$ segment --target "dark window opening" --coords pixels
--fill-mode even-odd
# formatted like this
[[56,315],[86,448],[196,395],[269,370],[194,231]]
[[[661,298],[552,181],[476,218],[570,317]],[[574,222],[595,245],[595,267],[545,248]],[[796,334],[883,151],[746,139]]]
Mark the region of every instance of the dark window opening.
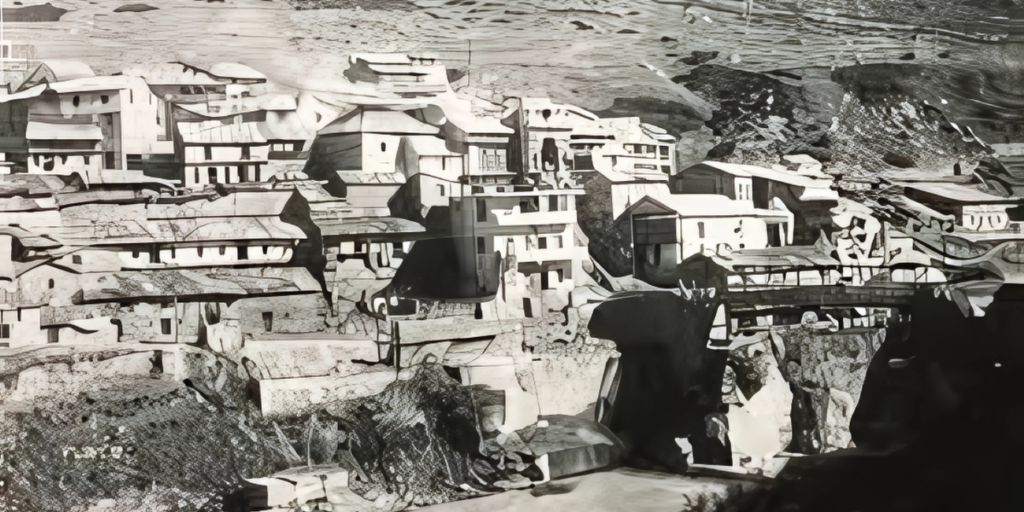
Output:
[[48,282],[48,287],[49,289],[53,289],[55,286],[55,282],[53,279],[49,279]]
[[380,147],[382,152],[385,152],[386,150],[386,144],[385,142],[381,142]]
[[273,312],[263,312],[262,315],[263,324],[264,328],[264,332],[273,332]]
[[546,270],[541,273],[541,289],[546,290],[550,289],[549,274]]
[[80,97],[76,95],[76,96],[73,97],[72,103],[74,107],[78,107],[80,104]]
[[549,211],[559,211],[559,205],[558,200],[559,196],[552,195],[548,197],[548,203],[549,203],[548,207]]
[[12,336],[10,336],[11,325],[9,324],[0,324],[0,339],[8,339]]
[[225,255],[226,253],[226,248],[225,246],[221,246],[219,248],[218,247],[219,255]]
[[160,322],[161,324],[161,333],[164,335],[170,335],[171,333],[172,322],[170,318],[162,318]]
[[80,255],[73,255],[72,258],[72,263],[75,264],[80,264],[82,263],[82,259]]
[[84,155],[83,157],[85,166],[90,164],[90,156],[88,155]]
[[107,104],[109,101],[109,96],[107,95],[101,95],[100,99],[102,104]]
[[237,249],[237,259],[240,260],[247,260],[248,258],[248,247],[246,246],[239,246]]
[[242,146],[241,151],[241,158],[246,160],[251,158],[250,146]]
[[523,297],[523,306],[524,316],[527,318],[533,318],[531,299],[527,297]]
[[210,146],[204,146],[204,159],[207,160],[212,160],[212,147]]
[[47,343],[59,343],[59,328],[54,327],[47,330],[47,338],[48,336]]
[[538,248],[541,249],[547,249],[547,238],[545,237],[538,237]]
[[217,169],[213,167],[209,167],[211,168],[208,168],[208,183],[211,184],[216,184],[217,182]]
[[556,276],[558,280],[558,282],[562,282],[564,279],[564,269],[556,269]]
[[204,252],[204,248],[202,247],[197,247],[197,256],[202,257]]
[[159,263],[161,262],[160,257],[160,253],[159,248],[154,246],[152,250],[150,252],[150,263]]
[[482,307],[480,303],[475,304],[474,319],[475,319],[479,320],[484,318],[483,317]]
[[268,254],[268,246],[264,245],[263,247],[262,245],[262,252],[264,255]]
[[477,237],[477,254],[485,254],[486,250],[486,242],[484,237]]
[[476,199],[477,215],[477,222],[487,222],[487,209],[486,200],[482,199]]
[[704,238],[705,236],[705,227],[704,222],[698,222],[698,232],[699,238]]
[[197,185],[198,184],[200,180],[200,171],[198,167],[194,169],[194,181]]
[[175,247],[171,247],[170,252],[170,257],[171,259],[175,259],[176,257],[176,249]]

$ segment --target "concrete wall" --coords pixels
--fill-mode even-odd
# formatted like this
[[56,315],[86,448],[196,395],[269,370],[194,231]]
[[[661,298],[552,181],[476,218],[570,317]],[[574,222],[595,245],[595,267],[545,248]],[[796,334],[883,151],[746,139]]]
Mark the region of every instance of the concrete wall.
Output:
[[[706,251],[715,251],[718,244],[726,243],[730,245],[732,249],[759,249],[768,247],[767,224],[763,220],[753,217],[720,217],[718,218],[685,218],[680,220],[681,246],[681,261],[693,255],[701,252],[701,246]],[[704,237],[701,237],[701,224],[703,224]]]

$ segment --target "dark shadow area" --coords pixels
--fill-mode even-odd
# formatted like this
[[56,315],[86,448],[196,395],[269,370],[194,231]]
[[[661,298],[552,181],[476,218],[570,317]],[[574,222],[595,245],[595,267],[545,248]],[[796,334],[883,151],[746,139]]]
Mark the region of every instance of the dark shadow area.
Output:
[[[443,237],[417,241],[401,265],[397,270],[390,286],[390,290],[399,297],[429,300],[469,300],[474,301],[487,300],[488,296],[480,294],[475,281],[466,277],[466,271],[462,269],[454,238]],[[493,274],[489,277],[489,281],[498,282],[498,266],[494,266],[489,269]],[[491,290],[489,296],[493,296],[496,290]]]
[[1008,510],[1024,471],[1019,462],[1024,451],[1024,403],[1020,383],[1024,361],[1024,344],[1020,343],[1024,326],[1024,304],[1021,286],[1003,286],[984,317],[965,318],[953,302],[923,291],[914,298],[911,325],[892,328],[869,368],[860,402],[852,420],[851,433],[858,448],[791,460],[766,498],[745,510],[853,511]]
[[679,472],[686,471],[686,458],[674,439],[689,437],[696,463],[731,464],[731,449],[707,434],[706,415],[725,412],[721,402],[721,390],[727,352],[708,349],[707,342],[718,301],[686,298],[668,291],[639,293],[605,302],[596,309],[589,325],[592,336],[613,340],[621,354],[620,363],[621,373],[617,395],[611,410],[610,428],[627,446],[626,464],[640,468]]

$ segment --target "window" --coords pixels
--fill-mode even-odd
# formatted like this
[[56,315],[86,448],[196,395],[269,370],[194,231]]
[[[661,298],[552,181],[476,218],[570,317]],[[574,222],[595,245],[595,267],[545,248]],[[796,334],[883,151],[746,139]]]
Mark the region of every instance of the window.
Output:
[[217,182],[217,168],[213,167],[209,167],[208,170],[208,183],[211,184],[216,184]]
[[505,151],[501,149],[491,148],[483,148],[480,152],[480,170],[486,172],[503,172],[505,169]]
[[265,332],[273,332],[273,312],[262,312],[262,318]]
[[11,324],[0,324],[0,339],[8,339],[12,336],[10,334],[11,328]]
[[261,181],[261,177],[260,166],[256,164],[255,169],[254,176],[254,180],[258,182]]
[[476,210],[477,222],[487,222],[487,211],[486,200],[482,199],[476,199]]
[[129,89],[129,102],[132,103],[134,102],[133,91],[132,89]]
[[248,247],[246,246],[239,246],[237,249],[237,259],[240,260],[247,260],[248,258]]
[[76,95],[76,96],[73,97],[72,103],[74,107],[78,107],[80,104],[80,97]]
[[698,234],[699,238],[704,238],[705,236],[705,229],[704,222],[698,222]]
[[663,146],[659,146],[660,155],[662,159],[666,159],[669,158],[669,146],[661,145]]
[[195,168],[194,169],[194,184],[199,184],[200,180],[200,171],[198,167],[197,167]]
[[48,282],[48,287],[49,289],[53,289],[55,286],[55,282],[53,279],[49,279]]
[[438,193],[440,197],[445,197],[446,192],[445,190],[445,186],[442,184],[438,184],[437,187]]
[[477,240],[477,254],[485,254],[486,252],[486,241],[484,237],[477,237],[476,242]]
[[661,171],[665,174],[671,174],[671,167],[666,165],[662,165],[661,167]]
[[202,257],[204,252],[204,248],[202,247],[197,247],[197,255],[198,257]]
[[59,343],[59,328],[54,327],[47,330],[48,343]]
[[161,261],[160,256],[160,252],[158,247],[154,246],[150,253],[150,263],[160,263]]
[[161,326],[161,333],[164,335],[170,335],[171,333],[172,322],[170,318],[161,318],[160,322]]
[[538,237],[538,248],[541,249],[547,249],[547,238],[545,237]]
[[20,322],[22,321],[22,312],[20,306],[18,309],[17,307],[16,313],[17,321]]
[[540,275],[541,277],[541,289],[546,290],[550,289],[549,277],[549,273],[546,271],[542,271]]
[[72,263],[75,264],[82,264],[82,259],[80,255],[73,255],[72,258]]
[[556,269],[556,276],[559,283],[563,282],[564,278],[564,269]]
[[267,255],[269,249],[267,245],[263,245],[262,248],[262,253],[265,255]]
[[220,246],[219,249],[219,255],[225,255],[226,253],[226,246]]
[[173,246],[170,250],[170,257],[172,260],[176,258],[176,248],[174,247]]
[[558,211],[559,207],[558,200],[559,196],[551,195],[548,199],[548,211]]
[[191,95],[192,91],[190,87],[186,86],[181,86],[179,89],[179,94],[186,95]]
[[90,164],[90,156],[88,155],[84,155],[83,158],[85,166]]
[[208,160],[212,160],[212,147],[210,146],[204,146],[204,159],[210,161]]
[[381,142],[380,147],[382,152],[386,152],[386,144],[385,142]]
[[106,104],[109,103],[109,96],[107,95],[101,95],[100,99],[102,104]]
[[552,237],[553,243],[554,248],[563,248],[563,238],[560,234],[556,236]]
[[237,173],[237,183],[245,183],[247,180],[247,166],[243,165],[238,166]]
[[532,318],[533,316],[532,311],[531,300],[527,297],[523,297],[523,304],[524,316],[527,318]]
[[241,149],[241,159],[246,160],[250,159],[251,157],[250,147],[248,146],[243,146]]

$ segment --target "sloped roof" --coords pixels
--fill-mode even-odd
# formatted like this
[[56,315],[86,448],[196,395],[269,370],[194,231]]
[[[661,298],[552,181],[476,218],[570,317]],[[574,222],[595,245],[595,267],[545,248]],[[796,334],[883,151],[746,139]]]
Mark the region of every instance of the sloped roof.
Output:
[[98,170],[90,169],[85,173],[85,178],[90,186],[95,185],[140,185],[147,184],[158,185],[167,188],[175,188],[176,184],[181,183],[177,180],[167,180],[146,175],[142,170],[126,170],[104,169]]
[[305,234],[296,226],[286,223],[275,217],[206,217],[202,218],[139,220],[127,220],[95,223],[88,221],[70,221],[53,233],[66,244],[87,246],[92,245],[113,245],[155,243],[235,241],[248,240],[296,240],[305,239]]
[[202,70],[179,63],[158,63],[146,65],[138,65],[123,71],[123,75],[141,77],[148,83],[154,85],[212,85],[221,83]]
[[178,122],[177,127],[183,141],[187,144],[262,144],[267,142],[266,138],[262,135],[256,122],[247,122],[235,123],[215,119],[195,122]]
[[260,80],[264,81],[268,78],[264,74],[244,64],[228,62],[221,62],[212,65],[208,71],[212,76],[223,78],[251,80]]
[[379,173],[360,171],[336,171],[337,176],[345,183],[349,185],[366,185],[383,184],[396,185],[404,183],[406,180],[403,174],[396,172],[385,172]]
[[31,199],[18,196],[7,198],[0,198],[0,212],[15,212],[36,211],[57,209],[56,201],[51,197]]
[[295,192],[290,189],[278,190],[239,191],[211,200],[203,199],[177,204],[159,204],[149,205],[146,215],[147,219],[174,219],[216,217],[235,217],[276,216],[280,215]]
[[738,177],[755,177],[801,187],[806,189],[800,200],[838,200],[838,193],[830,188],[832,184],[832,180],[817,179],[791,172],[749,165],[727,163],[711,161],[705,161],[690,168],[701,166],[710,167]]
[[315,221],[323,236],[350,236],[357,238],[361,235],[371,235],[392,234],[397,235],[406,234],[425,233],[426,229],[418,223],[405,219],[394,217],[363,217],[361,218],[339,219],[319,219]]
[[824,238],[820,238],[816,244],[807,246],[794,245],[783,247],[772,247],[760,249],[747,249],[735,250],[727,255],[717,254],[711,258],[724,267],[731,269],[754,266],[763,267],[782,267],[786,268],[799,267],[838,267],[841,263],[830,255],[834,247]]
[[1011,204],[1019,202],[1020,198],[998,196],[984,192],[980,190],[955,183],[947,182],[913,182],[901,184],[906,188],[913,189],[956,202],[967,204]]
[[651,203],[669,212],[674,212],[683,217],[714,217],[752,215],[756,214],[756,209],[748,203],[741,201],[735,201],[724,195],[702,194],[664,194],[657,197],[646,196],[639,200],[627,209],[625,213],[631,213],[641,205],[647,203]]
[[191,270],[181,269],[86,274],[82,276],[83,300],[89,302],[134,298],[169,297],[187,298],[197,296],[257,296],[317,292],[321,290],[320,283],[304,268],[280,267],[262,267],[258,268],[220,268]]
[[53,239],[47,235],[36,234],[18,226],[0,226],[0,234],[7,235],[17,238],[24,247],[35,250],[46,250],[61,247],[61,243]]
[[26,138],[30,140],[102,140],[103,137],[101,127],[91,124],[78,124],[48,123],[35,121],[31,121],[27,123]]
[[365,107],[359,107],[343,115],[320,130],[318,134],[323,135],[354,133],[365,133],[437,135],[440,129],[420,121],[405,111],[380,109],[369,109]]
[[7,197],[19,195],[49,195],[60,191],[72,189],[58,176],[18,173],[20,174],[0,175],[0,197]]

